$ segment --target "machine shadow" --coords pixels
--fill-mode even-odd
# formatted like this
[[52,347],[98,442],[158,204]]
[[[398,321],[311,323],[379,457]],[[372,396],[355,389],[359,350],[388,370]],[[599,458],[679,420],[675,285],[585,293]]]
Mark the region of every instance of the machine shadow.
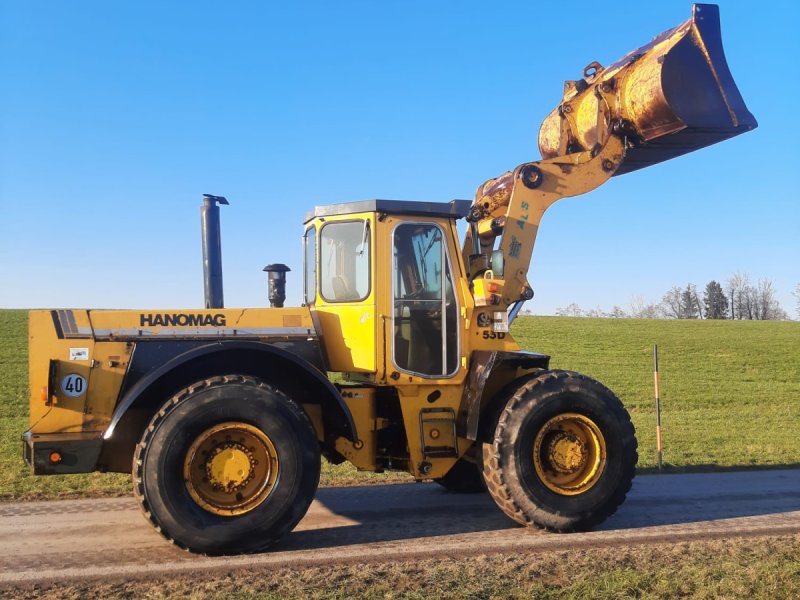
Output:
[[625,529],[774,514],[800,510],[800,471],[796,469],[781,469],[727,471],[684,473],[661,475],[643,475],[636,478],[625,502],[616,513],[597,529],[604,530]]
[[[405,540],[417,538],[485,532],[516,528],[516,524],[501,512],[487,493],[460,494],[449,492],[433,483],[418,484],[417,483],[343,488],[322,488],[317,493],[316,502],[341,519],[341,525],[331,527],[313,528],[314,515],[309,514],[295,531],[272,549],[274,550],[298,550]],[[310,520],[312,528],[302,529]]]
[[[391,485],[320,489],[316,500],[322,509],[340,521],[340,525],[315,527],[315,517],[311,512],[298,529],[274,547],[273,551],[313,549],[517,529],[522,534],[556,535],[540,530],[530,530],[520,527],[503,514],[488,494],[458,494],[449,492],[434,484],[398,484]],[[800,470],[769,470],[730,472],[653,475],[644,475],[636,478],[625,502],[598,530],[628,529],[782,513],[800,510]]]

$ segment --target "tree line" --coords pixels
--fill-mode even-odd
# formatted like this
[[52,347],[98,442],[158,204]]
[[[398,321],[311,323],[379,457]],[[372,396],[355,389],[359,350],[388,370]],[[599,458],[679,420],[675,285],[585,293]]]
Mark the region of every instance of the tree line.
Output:
[[[689,283],[684,287],[676,286],[669,289],[663,296],[660,302],[650,303],[640,296],[635,296],[628,309],[615,305],[609,312],[599,308],[584,310],[574,303],[556,309],[556,316],[571,316],[617,318],[686,319],[778,320],[787,320],[791,317],[781,306],[777,299],[775,285],[769,278],[762,278],[753,283],[748,274],[738,272],[729,278],[724,286],[715,280],[708,281],[701,294],[693,283]],[[800,317],[800,283],[798,283],[793,292],[797,302],[796,307],[797,316]]]

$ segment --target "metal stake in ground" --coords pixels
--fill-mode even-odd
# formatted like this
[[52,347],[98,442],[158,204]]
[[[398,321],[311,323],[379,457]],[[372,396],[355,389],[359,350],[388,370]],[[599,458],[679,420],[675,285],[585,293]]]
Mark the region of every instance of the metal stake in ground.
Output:
[[657,466],[660,471],[662,468],[663,453],[662,438],[661,417],[660,394],[659,369],[658,362],[658,347],[655,343],[653,347],[654,369],[654,380],[656,411],[656,432],[657,454]]

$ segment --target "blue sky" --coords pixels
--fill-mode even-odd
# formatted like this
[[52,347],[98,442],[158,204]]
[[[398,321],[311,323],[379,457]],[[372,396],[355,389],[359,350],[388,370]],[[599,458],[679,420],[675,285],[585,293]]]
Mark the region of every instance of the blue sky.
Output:
[[[265,263],[289,263],[288,304],[300,303],[302,218],[312,205],[375,198],[443,201],[471,197],[480,183],[539,156],[536,139],[539,123],[559,102],[563,79],[574,79],[594,59],[606,65],[690,16],[691,2],[537,2],[501,3],[345,2],[307,3],[7,2],[0,4],[0,307],[200,307],[203,301],[198,212],[202,193],[225,195],[232,202],[222,213],[226,306],[266,306]],[[735,270],[774,280],[784,309],[795,315],[791,291],[800,280],[800,194],[797,183],[798,4],[722,1],[721,8],[723,39],[730,68],[759,127],[753,132],[661,165],[616,178],[589,195],[557,202],[544,217],[529,275],[537,294],[529,308],[542,315],[575,301],[584,308],[627,305],[636,294],[655,302],[670,286],[727,279]]]

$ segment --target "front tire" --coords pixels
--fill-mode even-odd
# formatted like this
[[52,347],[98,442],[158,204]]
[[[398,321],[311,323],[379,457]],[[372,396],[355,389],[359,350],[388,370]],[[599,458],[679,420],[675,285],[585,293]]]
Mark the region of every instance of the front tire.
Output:
[[279,390],[255,378],[238,375],[228,375],[200,381],[178,392],[154,416],[136,449],[133,468],[134,491],[144,513],[160,533],[178,545],[191,551],[209,554],[247,553],[263,550],[288,533],[306,513],[318,486],[320,471],[320,453],[313,429],[301,408]]
[[614,394],[597,381],[578,373],[554,370],[531,376],[511,391],[496,424],[492,441],[483,445],[484,478],[490,494],[498,505],[509,517],[524,525],[535,525],[557,532],[583,531],[596,526],[616,511],[630,489],[638,456],[634,429],[627,412]]

